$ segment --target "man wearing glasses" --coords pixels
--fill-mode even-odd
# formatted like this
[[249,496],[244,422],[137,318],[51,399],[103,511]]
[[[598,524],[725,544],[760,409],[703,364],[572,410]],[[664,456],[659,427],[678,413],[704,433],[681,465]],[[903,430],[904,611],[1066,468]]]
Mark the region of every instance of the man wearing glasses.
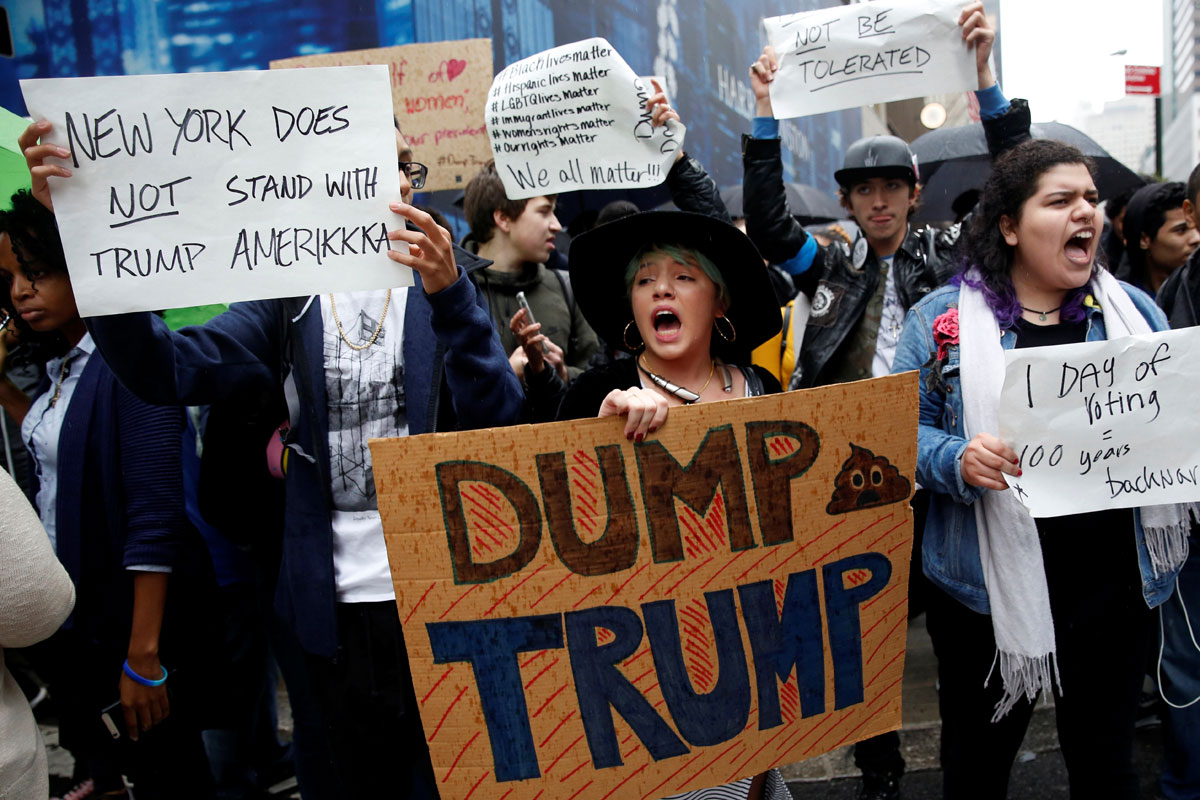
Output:
[[468,275],[489,263],[455,246],[449,232],[411,204],[413,191],[423,187],[428,168],[413,161],[413,153],[397,124],[396,137],[402,202],[390,206],[407,223],[388,238],[408,244],[408,251],[389,250],[389,258],[416,271],[415,287],[240,303],[205,324],[172,333],[151,313],[95,318],[92,335],[113,370],[131,390],[152,403],[198,405],[228,402],[247,390],[284,392],[290,419],[280,430],[285,456],[274,464],[285,480],[286,508],[276,608],[304,646],[311,687],[321,709],[340,797],[427,798],[437,795],[408,665],[376,499],[368,440],[372,438],[508,425],[517,422],[524,395],[493,327],[487,307]]

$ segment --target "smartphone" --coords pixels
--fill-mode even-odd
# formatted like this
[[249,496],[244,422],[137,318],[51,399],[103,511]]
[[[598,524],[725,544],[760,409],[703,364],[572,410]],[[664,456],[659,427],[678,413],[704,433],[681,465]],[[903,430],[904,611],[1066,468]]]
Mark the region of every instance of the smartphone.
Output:
[[[536,321],[523,291],[519,291],[516,295],[517,300],[521,308],[525,310],[526,314],[525,321],[527,325],[535,324]],[[544,353],[549,353],[545,340],[542,341],[542,348]]]

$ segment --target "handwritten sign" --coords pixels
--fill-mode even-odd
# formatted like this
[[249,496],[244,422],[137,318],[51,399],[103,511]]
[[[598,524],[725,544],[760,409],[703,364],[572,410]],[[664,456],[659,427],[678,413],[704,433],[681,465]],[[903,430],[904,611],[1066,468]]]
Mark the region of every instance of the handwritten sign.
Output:
[[577,190],[650,187],[663,183],[686,131],[677,120],[655,128],[644,104],[655,93],[652,85],[637,76],[604,38],[594,38],[551,49],[510,65],[496,75],[488,94],[487,125],[492,151],[509,199],[518,199]]
[[640,444],[625,440],[619,420],[606,419],[371,441],[379,504],[422,719],[442,796],[498,800],[502,797],[659,798],[675,792],[719,785],[899,727],[916,433],[916,375],[911,374],[767,397],[675,408],[659,434]]
[[387,208],[400,195],[395,142],[387,101],[386,70],[382,67],[351,67],[300,72],[248,72],[31,80],[20,82],[32,116],[55,124],[46,140],[72,151],[65,163],[75,173],[70,179],[52,179],[51,190],[77,304],[82,316],[193,306],[223,302],[412,285],[412,273],[387,258],[387,230],[399,220]]
[[1194,412],[1200,385],[1191,356],[1200,348],[1200,329],[1188,329],[1126,337],[1114,340],[1006,351],[1007,370],[1001,398],[1000,435],[1020,456],[1023,476],[1005,478],[1034,517],[1050,517],[1083,512],[1200,500],[1200,420]]
[[964,4],[961,0],[898,0],[845,6],[764,19],[767,38],[779,56],[780,67],[769,89],[775,117],[784,119],[926,95],[964,91],[978,87],[974,56],[963,41],[957,21]]
[[373,64],[387,66],[392,93],[393,112],[414,152],[414,159],[429,166],[429,173],[423,191],[462,189],[491,157],[484,121],[484,102],[493,76],[491,40],[485,38],[417,44],[307,56],[271,61],[271,69]]

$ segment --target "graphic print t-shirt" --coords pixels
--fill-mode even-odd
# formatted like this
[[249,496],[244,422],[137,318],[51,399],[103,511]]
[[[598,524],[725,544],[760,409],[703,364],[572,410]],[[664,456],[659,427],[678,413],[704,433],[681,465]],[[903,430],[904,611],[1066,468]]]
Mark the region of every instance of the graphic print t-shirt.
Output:
[[[372,438],[406,436],[408,426],[404,387],[402,337],[407,289],[393,289],[382,327],[372,345],[359,351],[348,346],[337,329],[329,295],[321,296],[323,327],[323,356],[329,426],[330,476],[333,502],[332,514],[334,569],[338,601],[345,602],[374,602],[395,599],[376,496],[368,441]],[[381,291],[341,293],[332,296],[346,339],[357,345],[366,345],[379,325],[387,293]]]

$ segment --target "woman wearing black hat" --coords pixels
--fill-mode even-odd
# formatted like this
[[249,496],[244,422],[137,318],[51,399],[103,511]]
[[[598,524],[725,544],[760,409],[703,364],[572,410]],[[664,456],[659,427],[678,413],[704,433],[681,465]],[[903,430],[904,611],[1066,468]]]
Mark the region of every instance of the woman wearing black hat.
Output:
[[695,213],[661,211],[633,215],[596,228],[579,237],[573,247],[570,271],[578,302],[588,322],[612,346],[633,355],[582,374],[567,392],[559,411],[559,419],[599,416],[627,416],[626,437],[640,441],[663,426],[669,406],[757,395],[781,390],[777,380],[763,369],[749,366],[751,350],[778,332],[781,319],[763,263],[752,243],[732,225]]
[[[585,372],[570,386],[559,409],[558,419],[626,416],[625,437],[639,442],[663,426],[671,406],[760,395],[782,389],[775,377],[759,367],[750,366],[750,351],[779,332],[780,314],[763,261],[749,239],[732,225],[698,213],[662,211],[636,214],[595,228],[574,241],[569,269],[579,305],[592,328],[611,345],[633,355]],[[790,795],[778,770],[723,786],[686,793],[671,800],[790,800]]]

